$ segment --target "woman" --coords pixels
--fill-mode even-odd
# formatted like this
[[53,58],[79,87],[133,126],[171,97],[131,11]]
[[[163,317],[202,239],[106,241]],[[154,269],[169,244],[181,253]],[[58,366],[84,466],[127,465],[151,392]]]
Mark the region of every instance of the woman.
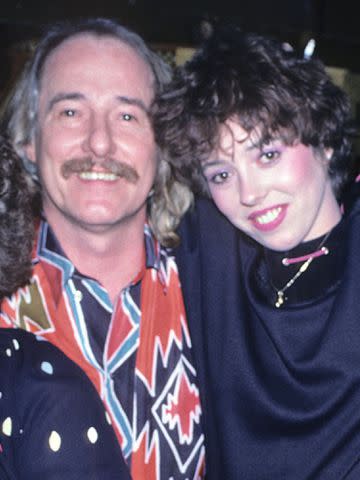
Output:
[[208,202],[200,200],[184,222],[181,233],[183,242],[177,254],[194,346],[196,352],[205,408],[209,478],[258,480],[273,479],[360,479],[360,307],[357,299],[360,280],[360,205],[358,200],[342,214],[342,194],[352,171],[350,156],[350,106],[345,94],[332,83],[320,61],[299,56],[290,46],[253,34],[246,34],[235,28],[226,28],[215,33],[178,73],[171,90],[158,103],[155,121],[158,141],[172,163],[175,175],[212,198],[220,211],[241,233],[236,233],[222,216],[213,212]]
[[[48,480],[105,480],[131,479],[109,419],[105,413],[103,405],[94,388],[84,373],[60,351],[46,341],[42,341],[30,333],[10,328],[0,330],[0,480],[37,480],[41,478]],[[32,210],[35,206],[35,193],[29,187],[18,157],[4,137],[0,137],[0,297],[8,294],[28,281],[31,269],[30,258],[33,236]],[[14,185],[21,185],[21,189],[15,189]]]

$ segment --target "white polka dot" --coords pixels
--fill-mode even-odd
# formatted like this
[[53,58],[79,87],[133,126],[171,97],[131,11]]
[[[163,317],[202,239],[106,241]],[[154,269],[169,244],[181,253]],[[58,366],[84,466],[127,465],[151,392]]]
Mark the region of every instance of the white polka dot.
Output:
[[7,349],[6,350],[6,355],[9,357],[11,357],[12,353],[11,349],[9,348]]
[[90,442],[90,443],[95,444],[97,442],[98,438],[98,434],[97,430],[93,427],[90,427],[87,432],[87,436]]
[[81,291],[77,290],[74,295],[75,295],[75,299],[79,302],[81,302],[83,298],[83,295]]
[[10,437],[12,433],[12,421],[11,417],[7,417],[3,422],[2,426],[2,430],[4,434],[5,435]]
[[112,423],[111,418],[108,412],[106,410],[105,412],[105,416],[108,423],[110,426]]
[[61,438],[59,434],[55,431],[52,431],[49,437],[49,445],[51,450],[55,452],[59,451],[59,450],[61,446]]
[[1,400],[3,395],[1,391],[0,393],[0,398]]
[[54,374],[53,373],[53,367],[49,362],[45,361],[44,360],[41,364],[41,370],[46,373],[50,375]]
[[17,339],[13,339],[12,342],[14,346],[15,350],[19,350],[20,346],[19,345],[19,341],[18,343]]
[[45,342],[48,341],[44,338],[38,335],[36,335],[36,340],[40,342]]

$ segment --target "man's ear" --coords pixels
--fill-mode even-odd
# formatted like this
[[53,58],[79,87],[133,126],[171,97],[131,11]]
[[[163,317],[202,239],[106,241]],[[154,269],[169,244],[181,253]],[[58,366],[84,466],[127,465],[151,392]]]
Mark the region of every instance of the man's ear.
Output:
[[27,157],[31,162],[36,163],[35,142],[33,139],[31,142],[24,147],[24,150]]

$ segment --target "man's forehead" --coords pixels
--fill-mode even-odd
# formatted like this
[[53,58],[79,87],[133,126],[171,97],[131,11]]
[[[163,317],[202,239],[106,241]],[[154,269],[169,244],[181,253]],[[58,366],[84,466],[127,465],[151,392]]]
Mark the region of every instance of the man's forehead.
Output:
[[[101,48],[107,51],[117,51],[119,56],[130,58],[138,64],[140,64],[153,75],[152,69],[148,63],[144,58],[139,51],[125,41],[111,34],[98,34],[94,32],[83,32],[72,35],[71,37],[65,39],[48,54],[44,62],[42,69],[41,76],[53,68],[59,57],[70,58],[78,54],[80,56],[75,60],[81,64],[81,53],[92,51],[97,48]],[[96,55],[93,59],[94,63],[97,61]]]
[[[86,32],[74,35],[60,43],[48,56],[44,63],[40,80],[40,96],[46,92],[51,93],[58,83],[67,84],[90,79],[100,86],[107,87],[106,80],[112,81],[115,79],[127,86],[129,92],[133,92],[134,97],[138,92],[141,98],[143,92],[149,92],[152,98],[154,87],[154,75],[150,66],[134,48],[118,38],[111,35],[100,35]],[[81,89],[81,83],[76,85]],[[117,94],[123,94],[120,90]]]

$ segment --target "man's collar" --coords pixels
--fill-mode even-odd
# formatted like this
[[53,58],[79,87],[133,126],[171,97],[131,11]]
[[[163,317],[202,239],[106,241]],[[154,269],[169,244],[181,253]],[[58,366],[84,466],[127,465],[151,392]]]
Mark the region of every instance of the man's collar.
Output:
[[[36,264],[41,258],[61,269],[63,273],[63,285],[67,282],[72,275],[76,272],[76,268],[73,264],[67,257],[50,226],[45,220],[41,220],[38,229],[37,243],[33,263]],[[148,224],[145,222],[144,229],[145,261],[146,268],[152,268],[159,272],[161,271],[161,261],[164,255],[164,252],[159,243],[155,238]]]

